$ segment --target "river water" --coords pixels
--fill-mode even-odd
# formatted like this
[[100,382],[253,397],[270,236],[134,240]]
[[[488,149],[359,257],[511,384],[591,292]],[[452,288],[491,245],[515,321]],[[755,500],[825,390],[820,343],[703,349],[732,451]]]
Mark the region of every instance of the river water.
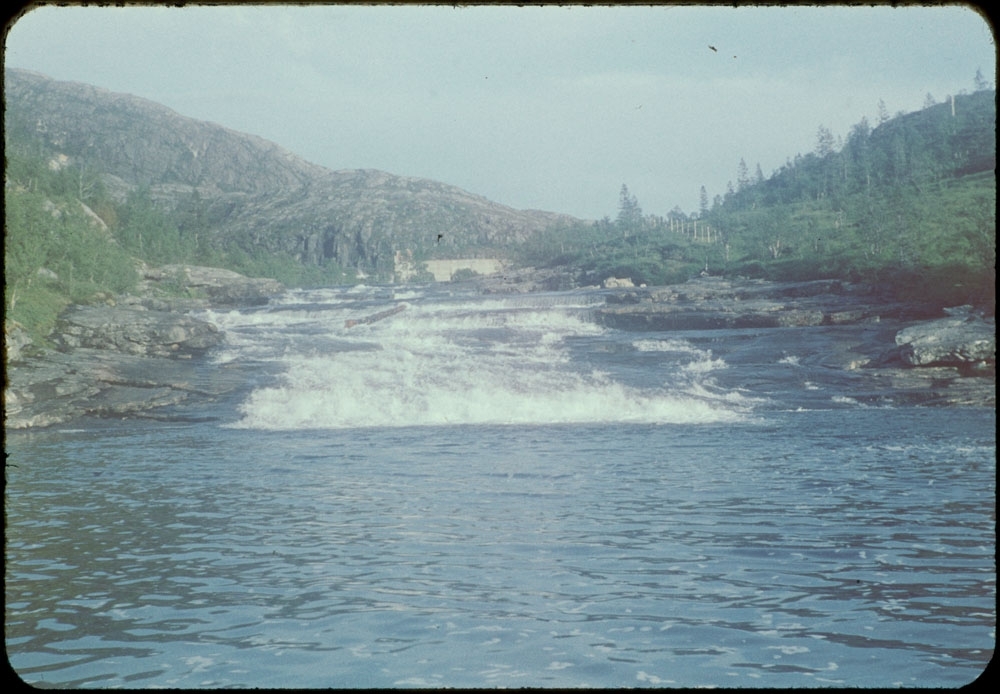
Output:
[[[97,420],[32,432],[7,432],[6,647],[10,664],[27,683],[43,687],[693,687],[958,686],[975,680],[992,658],[996,635],[995,504],[995,409],[918,407],[888,391],[873,395],[841,370],[824,367],[822,350],[838,338],[834,328],[628,333],[600,327],[589,318],[601,292],[569,292],[498,298],[478,296],[445,285],[431,288],[344,288],[290,292],[264,308],[200,313],[225,331],[226,345],[209,355],[206,370],[242,369],[249,384],[224,402],[162,420]],[[405,310],[376,323],[344,324],[395,306]]]

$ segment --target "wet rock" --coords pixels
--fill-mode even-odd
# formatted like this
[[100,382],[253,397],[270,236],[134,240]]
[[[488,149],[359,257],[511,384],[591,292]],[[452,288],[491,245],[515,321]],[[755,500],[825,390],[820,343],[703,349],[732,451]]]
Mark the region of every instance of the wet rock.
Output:
[[82,347],[86,348],[103,349],[144,356],[171,356],[188,357],[202,353],[220,343],[222,336],[214,325],[183,314],[117,306],[72,306],[61,318],[57,326],[54,342],[62,350]]
[[245,375],[233,370],[205,369],[195,360],[143,356],[104,349],[79,348],[64,352],[49,352],[44,359],[32,359],[8,371],[8,381],[5,393],[6,427],[12,429],[52,426],[86,416],[106,417],[149,416],[157,409],[217,399],[243,386]]
[[995,318],[987,320],[974,315],[954,316],[926,322],[903,329],[895,337],[901,361],[909,366],[995,364],[996,348]]
[[881,301],[865,293],[864,289],[836,280],[779,283],[760,280],[743,280],[712,277],[700,277],[676,286],[653,289],[637,296],[638,301],[626,294],[609,295],[606,299],[607,306],[595,311],[596,320],[609,327],[626,330],[691,330],[812,326],[850,324],[879,320],[883,317],[917,317],[925,310],[915,305]]
[[189,315],[191,311],[213,305],[246,305],[263,303],[284,289],[275,280],[250,278],[227,270],[197,266],[177,265],[159,268],[139,267],[144,278],[138,295],[110,297],[102,304],[72,306],[63,313],[49,339],[56,349],[34,348],[23,329],[13,323],[5,323],[6,372],[5,407],[7,428],[50,426],[85,416],[153,416],[157,410],[217,398],[243,385],[246,377],[239,369],[205,370],[198,358],[221,343],[224,336],[214,325]]
[[617,304],[630,305],[639,304],[643,302],[652,300],[651,294],[643,289],[638,291],[626,291],[609,293],[606,297],[606,303],[610,305]]
[[825,321],[825,316],[822,310],[816,309],[802,309],[794,308],[785,310],[779,312],[777,318],[779,327],[801,327],[822,325]]
[[996,401],[995,378],[981,377],[971,377],[960,368],[944,366],[932,366],[918,368],[906,367],[877,369],[873,375],[873,384],[886,392],[892,392],[892,401],[902,404],[926,406],[958,406],[995,407]]
[[[633,293],[623,290],[607,294],[605,306],[594,310],[595,320],[608,327],[636,331],[707,331],[723,329],[823,328],[825,337],[840,335],[848,339],[826,340],[821,351],[812,358],[827,367],[840,370],[872,388],[873,393],[892,392],[909,404],[933,405],[995,406],[995,319],[980,316],[969,306],[946,310],[943,319],[939,307],[889,300],[865,287],[832,280],[786,283],[718,278],[697,278],[684,284]],[[788,341],[801,341],[809,333],[798,331],[788,334]]]
[[595,316],[600,323],[616,329],[646,331],[650,330],[663,331],[787,327],[800,327],[825,324],[827,318],[822,310],[763,301],[744,302],[715,300],[690,302],[680,301],[674,303],[640,302],[630,305],[615,305],[595,310]]

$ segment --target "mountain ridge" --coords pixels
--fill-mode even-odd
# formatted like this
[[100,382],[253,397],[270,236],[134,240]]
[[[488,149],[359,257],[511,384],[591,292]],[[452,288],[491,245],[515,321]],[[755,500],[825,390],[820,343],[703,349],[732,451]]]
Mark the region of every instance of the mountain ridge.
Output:
[[29,142],[68,159],[69,164],[98,171],[120,200],[131,190],[145,187],[166,210],[179,214],[197,206],[200,218],[208,222],[216,245],[286,254],[305,264],[333,264],[390,276],[396,251],[411,251],[418,257],[463,254],[495,254],[555,224],[577,220],[568,215],[537,210],[517,210],[455,186],[430,179],[401,176],[375,169],[332,169],[315,164],[269,140],[212,122],[187,117],[155,101],[78,82],[55,80],[41,73],[17,68],[4,68],[5,132],[6,142]]

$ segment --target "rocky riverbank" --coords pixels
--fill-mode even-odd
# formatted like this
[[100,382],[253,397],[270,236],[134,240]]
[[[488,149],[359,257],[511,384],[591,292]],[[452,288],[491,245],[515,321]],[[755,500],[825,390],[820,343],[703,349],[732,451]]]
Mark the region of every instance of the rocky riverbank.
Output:
[[[593,311],[595,321],[612,328],[635,331],[693,331],[762,330],[768,343],[757,348],[778,351],[784,340],[813,340],[806,331],[766,331],[770,328],[823,330],[825,337],[815,343],[821,366],[863,378],[875,390],[884,387],[907,395],[907,401],[921,404],[995,406],[995,319],[966,306],[948,309],[881,297],[866,288],[831,280],[791,283],[701,278],[674,287],[602,289],[606,303]],[[260,304],[284,290],[276,281],[252,279],[224,270],[192,266],[145,268],[143,282],[136,294],[66,310],[50,337],[51,348],[35,349],[16,325],[5,325],[6,370],[5,423],[8,430],[62,424],[83,416],[156,418],[179,407],[215,402],[246,386],[250,375],[237,363],[224,368],[210,367],[201,357],[222,342],[223,336],[214,325],[191,316],[193,310],[217,306],[233,307]],[[559,273],[539,274],[526,270],[480,282],[482,293],[566,290],[567,277]]]
[[[608,327],[636,331],[711,331],[780,328],[823,328],[837,337],[829,342],[822,364],[866,377],[875,389],[887,384],[893,390],[906,393],[908,402],[948,405],[995,406],[995,374],[996,340],[995,317],[985,315],[971,306],[947,308],[916,302],[903,302],[876,293],[870,288],[833,280],[786,283],[706,277],[671,287],[614,289],[606,292],[605,305],[594,312],[595,320]],[[770,339],[781,341],[781,332]]]
[[50,337],[51,347],[38,348],[16,324],[5,324],[5,426],[11,430],[65,423],[84,416],[114,417],[135,416],[155,417],[158,410],[197,399],[210,401],[224,396],[242,386],[246,378],[235,370],[206,369],[200,357],[224,339],[214,325],[188,315],[191,311],[206,307],[255,305],[284,290],[275,280],[249,278],[230,271],[207,267],[177,265],[143,269],[143,280],[135,295],[121,296],[98,304],[72,306],[62,315]]
[[833,280],[821,280],[805,282],[771,282],[760,280],[734,280],[712,277],[691,279],[684,284],[666,287],[617,290],[608,294],[606,307],[597,311],[597,318],[603,325],[626,330],[699,330],[745,328],[790,327],[848,324],[886,319],[915,320],[936,318],[942,315],[940,308],[918,303],[897,301],[880,297],[868,288]]

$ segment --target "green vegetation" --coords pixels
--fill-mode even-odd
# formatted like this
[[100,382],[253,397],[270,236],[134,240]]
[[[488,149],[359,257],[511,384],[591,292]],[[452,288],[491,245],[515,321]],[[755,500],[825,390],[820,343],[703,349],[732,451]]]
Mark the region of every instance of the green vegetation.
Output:
[[665,217],[645,215],[623,185],[617,219],[562,227],[535,238],[521,250],[521,262],[542,266],[568,265],[579,268],[582,283],[595,283],[609,276],[630,277],[637,283],[662,284],[681,281],[704,270],[712,274],[786,280],[836,278],[871,283],[900,297],[942,303],[975,303],[992,311],[995,304],[995,121],[995,92],[984,90],[936,105],[929,99],[924,110],[885,120],[873,130],[864,119],[854,127],[839,150],[829,129],[819,127],[816,151],[796,158],[765,180],[758,165],[754,176],[742,159],[737,169],[737,183],[710,205],[705,188],[701,189],[701,210],[689,216],[676,209]]
[[[504,255],[525,266],[575,268],[581,284],[596,284],[608,277],[628,277],[638,284],[662,285],[680,282],[699,273],[787,280],[837,278],[872,283],[899,296],[949,304],[974,303],[994,310],[996,256],[995,91],[982,89],[937,105],[929,96],[924,110],[891,118],[883,114],[874,129],[864,120],[855,125],[842,143],[820,125],[815,152],[795,157],[768,178],[740,160],[734,185],[711,201],[702,186],[699,212],[688,215],[676,208],[665,216],[647,215],[625,185],[621,189],[617,218],[564,225],[538,234],[518,246],[499,248],[484,235],[455,242],[446,228],[428,248],[414,248],[417,264],[436,255]],[[14,129],[5,134],[5,316],[23,324],[37,342],[43,339],[66,304],[103,301],[137,286],[139,260],[154,265],[187,263],[228,268],[252,277],[270,276],[292,287],[352,283],[356,275],[331,261],[312,265],[293,255],[265,250],[252,237],[220,239],[216,215],[225,213],[193,193],[186,199],[173,195],[173,209],[165,209],[148,187],[112,194],[95,163],[67,158]],[[377,261],[376,278],[391,277],[391,240],[380,236],[364,250]]]
[[148,188],[132,191],[123,202],[115,202],[97,172],[46,153],[34,142],[7,142],[5,177],[5,287],[4,298],[5,318],[22,324],[35,342],[43,343],[58,315],[68,304],[100,301],[135,288],[139,279],[138,260],[153,265],[184,263],[222,267],[253,277],[271,277],[291,286],[315,286],[349,282],[354,277],[336,266],[306,266],[289,255],[247,251],[235,245],[227,247],[217,243],[195,205],[172,215],[156,205]]
[[[628,277],[638,284],[661,285],[681,282],[699,271],[705,263],[704,250],[714,254],[716,249],[703,249],[679,231],[672,231],[670,220],[646,217],[639,228],[630,231],[607,218],[594,223],[580,223],[561,226],[531,238],[518,249],[518,261],[522,264],[541,267],[570,266],[579,269],[578,281],[582,284],[597,284],[609,277]],[[675,227],[680,230],[681,220],[673,217]],[[688,221],[687,226],[693,228],[693,224]]]
[[[5,199],[5,316],[25,326],[34,339],[39,340],[50,330],[58,314],[67,304],[97,301],[131,289],[138,279],[135,265],[127,251],[114,241],[106,222],[79,198],[83,177],[80,172],[50,169],[37,161],[30,162],[9,154]],[[87,197],[103,203],[102,191],[90,181]]]

